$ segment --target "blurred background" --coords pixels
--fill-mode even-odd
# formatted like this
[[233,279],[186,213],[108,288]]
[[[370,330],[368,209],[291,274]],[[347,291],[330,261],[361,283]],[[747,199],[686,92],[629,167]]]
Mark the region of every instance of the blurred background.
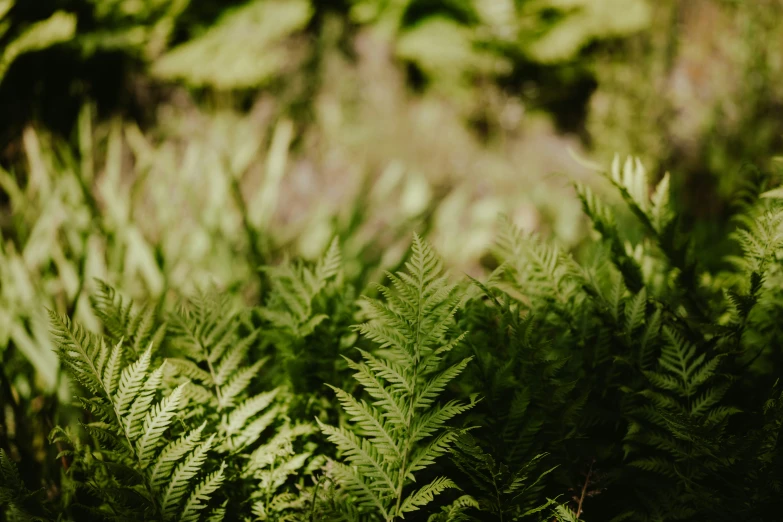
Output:
[[774,171],[783,136],[783,0],[0,0],[0,352],[3,364],[2,396],[32,399],[32,409],[47,407],[33,398],[63,388],[48,333],[45,307],[72,314],[89,327],[100,328],[87,301],[95,278],[102,278],[130,297],[161,299],[213,283],[248,302],[258,302],[262,284],[257,267],[290,256],[317,257],[335,234],[342,240],[350,278],[367,283],[401,260],[415,231],[425,234],[457,273],[482,274],[499,213],[576,251],[589,231],[572,188],[574,180],[602,186],[595,171],[608,165],[615,154],[640,156],[653,183],[670,171],[674,197],[705,250],[705,260],[720,259],[722,233],[735,200],[749,183]]

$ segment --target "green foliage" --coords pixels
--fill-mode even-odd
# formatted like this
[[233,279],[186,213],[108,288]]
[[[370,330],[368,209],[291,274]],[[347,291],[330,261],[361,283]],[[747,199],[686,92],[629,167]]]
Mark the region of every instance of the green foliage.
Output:
[[[67,44],[77,49],[84,59],[98,52],[122,51],[147,61],[157,57],[168,45],[178,18],[188,6],[190,0],[143,0],[127,2],[115,0],[84,0],[74,5],[56,5],[64,10],[50,11],[46,19],[30,23],[20,9],[15,12],[16,0],[4,0],[0,5],[0,39],[9,34],[13,36],[0,55],[0,82],[14,61],[22,54],[49,49],[57,45]],[[38,10],[46,12],[55,6],[43,2]],[[83,17],[81,27],[77,28],[79,17]]]
[[337,447],[345,463],[337,463],[331,472],[346,497],[344,501],[363,511],[373,513],[388,521],[399,519],[426,506],[447,489],[458,488],[449,477],[439,476],[411,491],[408,486],[420,476],[450,449],[459,432],[447,429],[447,423],[456,416],[470,409],[474,404],[456,400],[441,403],[437,400],[447,387],[468,365],[470,358],[464,358],[452,365],[445,366],[445,357],[464,337],[451,334],[454,314],[461,304],[462,296],[455,287],[447,284],[441,262],[428,244],[414,235],[412,258],[406,263],[407,273],[387,274],[393,286],[379,288],[387,301],[372,300],[367,302],[369,320],[358,328],[362,335],[380,345],[375,354],[362,350],[362,362],[349,362],[355,378],[372,399],[370,403],[356,398],[342,389],[334,388],[337,397],[352,423],[352,428],[321,425],[322,430]]
[[16,464],[9,457],[5,450],[0,447],[0,509],[0,513],[4,513],[4,519],[10,522],[22,522],[44,520],[34,515],[29,510],[32,503],[30,500],[35,501],[36,492],[29,491],[23,482],[20,476]]
[[128,2],[117,0],[87,0],[92,7],[97,27],[94,31],[79,35],[78,43],[83,53],[88,56],[99,51],[122,51],[136,55],[144,60],[154,59],[165,50],[174,31],[177,20],[188,7],[190,0],[143,0]]
[[[484,304],[476,304],[475,322],[487,325],[486,307],[507,311],[492,329],[509,332],[507,341],[491,330],[477,339],[477,345],[508,345],[506,356],[493,364],[490,355],[477,358],[487,369],[470,381],[472,390],[480,381],[484,390],[509,390],[496,396],[509,397],[512,390],[520,390],[525,404],[545,403],[548,410],[534,433],[562,433],[557,444],[565,453],[548,457],[561,465],[551,474],[575,490],[573,514],[582,512],[584,503],[597,502],[608,491],[626,491],[631,503],[623,508],[616,498],[604,516],[638,520],[724,518],[734,512],[756,521],[765,509],[739,500],[737,492],[749,486],[737,463],[753,460],[744,448],[758,445],[759,431],[741,423],[758,422],[766,388],[750,384],[768,371],[761,365],[749,369],[767,349],[762,346],[781,334],[779,328],[767,322],[771,309],[763,305],[779,299],[776,288],[765,284],[780,251],[778,206],[764,205],[739,221],[747,224],[737,232],[737,247],[743,254],[734,259],[734,280],[726,273],[713,281],[699,265],[668,196],[668,176],[651,191],[639,161],[614,161],[608,177],[624,202],[627,215],[618,215],[588,187],[577,187],[584,207],[603,243],[592,263],[581,266],[558,251],[503,224],[497,250],[502,266],[481,286]],[[531,397],[524,383],[512,385],[507,375],[525,375],[523,370],[505,373],[519,356],[536,354],[536,343],[546,343],[545,357],[582,393],[570,394],[568,385],[560,399]],[[505,422],[513,425],[514,414],[504,418],[504,408],[495,407],[488,415],[492,436],[478,439],[483,447],[497,448]],[[563,399],[574,408],[562,431],[557,429]],[[581,459],[592,462],[587,479],[579,480]],[[557,390],[564,383],[557,379],[531,388]],[[529,310],[521,329],[515,309]],[[547,372],[532,371],[532,382]],[[509,454],[496,448],[490,455]],[[514,433],[526,433],[524,428],[515,427]],[[528,411],[528,422],[536,417]]]
[[355,318],[354,285],[345,282],[341,249],[336,237],[315,264],[286,261],[278,265],[261,268],[268,286],[263,305],[254,310],[254,322],[258,324],[264,340],[269,346],[272,356],[286,369],[284,373],[295,394],[310,394],[323,387],[323,382],[336,383],[341,378],[340,373],[345,367],[339,355],[355,342],[356,334],[347,329]]
[[[670,179],[676,191],[677,208],[685,217],[695,220],[691,232],[705,248],[705,262],[718,262],[728,245],[725,232],[720,225],[731,213],[732,200],[752,177],[775,172],[774,156],[778,153],[783,128],[773,115],[781,99],[780,78],[783,71],[776,52],[765,43],[780,38],[782,27],[774,22],[783,12],[783,3],[775,1],[761,3],[709,0],[692,9],[680,2],[649,2],[650,19],[648,29],[639,33],[625,45],[598,50],[593,61],[597,89],[589,102],[586,129],[596,139],[596,152],[608,160],[615,151],[624,150],[639,156],[652,173],[661,173],[668,168],[678,174]],[[752,71],[759,76],[760,82],[749,83],[742,80]],[[715,78],[736,77],[736,82],[715,83]],[[717,55],[713,53],[718,46],[725,51]]]
[[138,310],[133,310],[132,303],[124,301],[114,288],[102,281],[97,281],[98,288],[93,299],[93,308],[104,329],[104,335],[110,342],[115,343],[125,342],[130,346],[135,354],[140,354],[149,346],[155,348],[159,347],[166,332],[166,324],[158,318],[157,310],[151,306],[147,305]]
[[[782,373],[783,208],[774,169],[779,166],[783,68],[780,52],[783,1],[515,0],[201,0],[0,0],[0,73],[5,127],[0,174],[0,516],[12,520],[427,520],[768,520],[783,512],[780,439],[783,397],[776,380]],[[564,154],[575,135],[594,157],[625,149],[644,156],[613,163],[596,183]],[[419,236],[407,272],[402,268],[413,229],[444,254],[444,265],[477,278],[454,287],[434,275],[440,268]],[[578,181],[574,198],[566,184],[545,176],[555,169]],[[372,285],[393,271],[388,287]]]
[[[339,245],[335,238],[330,245],[328,250],[312,270],[308,267],[289,263],[263,268],[267,275],[270,287],[266,305],[258,310],[258,314],[263,320],[273,325],[275,331],[285,332],[292,338],[303,338],[309,336],[322,321],[328,317],[324,314],[313,314],[314,301],[326,288],[329,283],[339,277],[342,270],[342,263]],[[292,356],[300,355],[295,352]]]
[[[169,315],[168,328],[150,308],[136,311],[103,282],[93,304],[107,331],[103,338],[51,311],[50,316],[59,359],[83,391],[76,396],[87,417],[80,425],[86,438],[69,428],[55,428],[50,439],[61,449],[57,457],[67,466],[62,485],[67,489],[57,508],[74,516],[111,520],[142,519],[196,521],[240,516],[241,508],[260,517],[280,519],[305,505],[293,501],[287,489],[289,476],[303,471],[313,452],[293,445],[314,430],[311,426],[287,419],[284,391],[279,388],[252,394],[263,360],[251,365],[246,360],[258,332],[240,335],[242,316],[231,313],[227,302],[213,294],[202,294]],[[3,453],[4,471],[7,466],[8,500],[17,511],[28,496]],[[157,353],[163,350],[172,355],[156,366]],[[141,351],[135,350],[142,342],[147,346]]]
[[[551,343],[536,342],[536,330],[541,326],[530,313],[523,319],[520,315],[520,305],[502,294],[476,281],[484,299],[470,302],[466,322],[473,332],[466,340],[476,361],[464,380],[469,389],[481,390],[482,400],[471,413],[471,422],[481,427],[459,438],[454,459],[470,485],[470,491],[482,508],[481,517],[494,520],[514,520],[539,514],[555,502],[540,504],[544,478],[555,468],[544,470],[541,466],[547,463],[546,450],[551,441],[570,437],[566,430],[580,412],[583,399],[574,393],[575,384],[565,358],[554,353]],[[491,285],[501,275],[497,273],[489,279]],[[486,350],[484,346],[494,346],[495,350]]]
[[[259,330],[241,331],[247,323],[239,313],[234,312],[225,296],[203,293],[197,298],[182,304],[170,320],[172,331],[171,346],[174,357],[167,359],[178,371],[179,379],[190,382],[188,396],[193,408],[189,415],[191,422],[204,422],[216,429],[218,443],[214,450],[236,473],[236,483],[227,484],[238,504],[249,497],[254,499],[252,510],[258,517],[273,511],[284,511],[289,493],[280,490],[290,475],[302,472],[312,452],[294,450],[293,443],[312,432],[312,427],[304,423],[293,424],[285,417],[287,402],[285,390],[279,387],[252,395],[251,391],[265,364],[265,358],[250,364],[250,352],[258,341]],[[249,490],[243,485],[244,480],[257,481],[258,488]]]
[[[0,432],[0,507],[10,520],[297,520],[558,521],[763,520],[780,509],[782,491],[780,437],[783,426],[783,396],[777,379],[783,366],[781,346],[783,211],[778,192],[749,188],[735,218],[734,251],[721,272],[707,271],[669,196],[668,177],[651,187],[639,160],[614,161],[605,177],[624,206],[597,197],[598,188],[577,187],[597,240],[577,253],[515,226],[509,218],[501,218],[494,252],[498,267],[484,279],[451,285],[440,256],[417,234],[409,256],[371,298],[353,299],[362,276],[348,277],[338,239],[315,261],[287,260],[260,268],[262,289],[259,306],[245,306],[230,292],[199,292],[171,307],[165,298],[137,306],[101,281],[89,302],[102,336],[53,311],[49,313],[58,360],[69,376],[79,412],[58,405],[49,464],[58,474],[35,475],[13,426]],[[20,405],[5,379],[0,390],[16,419]],[[44,488],[49,500],[29,490],[34,483]],[[357,348],[358,361],[345,352]]]
[[498,463],[493,456],[484,452],[473,437],[466,433],[457,442],[456,464],[461,469],[480,492],[480,499],[474,506],[483,512],[482,517],[492,516],[499,520],[519,520],[540,513],[556,502],[551,500],[542,505],[533,507],[528,505],[540,489],[539,484],[551,470],[546,471],[534,480],[530,473],[546,455],[539,455],[521,465],[521,467],[510,467],[506,462],[513,460],[507,457]]
[[646,0],[621,1],[615,0],[601,0],[597,1],[581,0],[545,0],[530,2],[519,2],[523,20],[532,20],[528,25],[535,24],[527,34],[521,33],[525,23],[520,24],[520,38],[524,43],[526,51],[537,61],[548,63],[573,59],[582,48],[596,39],[610,38],[635,33],[648,27],[651,21],[651,7]]
[[238,89],[256,87],[268,82],[289,66],[292,54],[286,45],[286,38],[306,27],[313,10],[306,0],[291,0],[281,1],[255,0],[224,14],[215,24],[201,35],[170,50],[153,63],[151,70],[153,75],[168,80],[177,79],[192,87],[211,87],[219,89]]
[[[84,508],[94,515],[119,520],[133,515],[164,520],[198,520],[210,497],[224,480],[224,465],[205,473],[207,457],[215,442],[215,435],[202,438],[203,425],[191,430],[176,432],[175,419],[182,405],[185,384],[179,385],[161,399],[157,399],[162,387],[165,362],[152,370],[152,344],[138,357],[127,353],[122,341],[111,347],[103,340],[56,314],[51,313],[53,334],[58,345],[58,355],[74,379],[90,393],[79,397],[80,404],[96,420],[83,424],[83,428],[98,446],[95,450],[106,465],[94,470],[96,476],[88,477],[83,486],[98,498],[96,504]],[[60,435],[53,439],[59,442],[69,442]]]
[[[41,50],[69,40],[74,36],[76,29],[76,17],[69,13],[58,11],[45,20],[34,23],[20,30],[4,48],[0,56],[0,83],[12,63],[22,54]],[[5,37],[11,26],[8,14],[13,8],[15,4],[15,0],[3,0],[0,4],[0,38]]]
[[[522,2],[511,0],[472,0],[464,2],[446,2],[437,9],[420,0],[389,2],[378,0],[353,0],[350,15],[358,23],[370,25],[373,30],[386,38],[397,38],[397,55],[416,64],[435,82],[442,85],[452,81],[461,82],[469,75],[500,76],[507,75],[522,55],[531,63],[556,64],[574,60],[585,46],[596,40],[630,35],[644,29],[650,24],[650,8],[646,0],[623,1],[609,0],[577,1],[542,1]],[[622,5],[622,15],[618,16],[618,5]]]

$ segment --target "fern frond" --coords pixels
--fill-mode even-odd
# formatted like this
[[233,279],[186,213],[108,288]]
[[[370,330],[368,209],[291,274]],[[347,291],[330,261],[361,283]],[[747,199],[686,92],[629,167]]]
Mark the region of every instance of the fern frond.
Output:
[[144,426],[144,421],[149,409],[152,405],[158,391],[162,384],[164,371],[166,363],[165,361],[147,376],[137,396],[134,398],[129,410],[126,415],[118,411],[118,415],[122,418],[122,421],[128,435],[134,439],[140,436]]
[[246,425],[249,420],[272,404],[281,391],[280,387],[268,392],[260,394],[245,400],[228,414],[225,428],[227,436],[231,437],[240,432]]
[[316,300],[331,283],[339,279],[342,269],[342,258],[337,237],[331,243],[327,251],[318,261],[313,269],[303,265],[286,262],[278,266],[261,267],[267,276],[271,287],[267,301],[257,312],[266,321],[295,338],[303,338],[309,336],[314,330],[327,316],[314,313],[314,305]]
[[[244,392],[266,361],[262,359],[250,366],[239,369],[233,373],[232,377],[223,385],[219,387],[218,401],[220,408],[227,408],[233,406],[236,398]],[[218,382],[220,380],[218,375]]]
[[393,462],[387,462],[384,457],[369,440],[362,438],[343,428],[336,428],[319,422],[319,427],[331,442],[336,445],[347,461],[362,470],[360,475],[369,479],[369,487],[383,495],[393,495],[397,488],[396,475],[392,467]]
[[469,495],[462,495],[450,504],[441,508],[441,512],[432,515],[428,518],[428,522],[458,522],[470,520],[466,512],[480,507],[478,502],[474,498]]
[[[366,392],[374,399],[373,406],[381,409],[386,420],[393,425],[393,429],[403,429],[406,424],[410,409],[409,402],[405,400],[406,396],[399,392],[393,393],[379,376],[371,371],[368,366],[348,360],[348,366],[356,372],[353,376],[363,387]],[[410,389],[414,389],[411,382]]]
[[147,306],[135,311],[131,302],[126,303],[116,290],[103,281],[96,280],[98,290],[90,297],[96,315],[103,325],[105,335],[111,342],[116,343],[123,339],[128,344],[135,354],[139,354],[150,345],[159,346],[166,332],[166,323],[159,320],[158,314],[154,307]]
[[123,360],[122,340],[120,340],[114,347],[103,370],[103,383],[106,393],[110,395],[116,391],[120,382]]
[[331,243],[323,257],[319,259],[315,269],[315,277],[316,281],[325,281],[338,275],[342,269],[342,255],[339,243],[339,239],[335,237]]
[[456,378],[465,368],[473,358],[469,357],[462,360],[432,377],[427,382],[416,395],[415,401],[413,403],[413,410],[420,409],[426,410],[432,408],[434,402],[442,393],[448,384]]
[[584,212],[590,217],[594,228],[608,244],[612,252],[611,260],[623,276],[624,281],[629,290],[635,293],[639,292],[644,284],[643,274],[641,268],[634,258],[628,255],[625,249],[624,242],[619,233],[614,215],[610,208],[599,199],[589,187],[578,184],[577,193],[582,203]]
[[[229,377],[235,375],[241,364],[245,358],[252,343],[256,341],[257,332],[252,333],[235,344],[220,357],[212,357],[212,363],[217,365],[215,370],[214,381],[216,385],[221,386],[226,383]],[[210,346],[206,342],[203,346]]]
[[455,430],[440,432],[434,439],[424,446],[420,446],[414,450],[410,458],[410,463],[403,469],[405,477],[413,478],[413,473],[424,469],[432,465],[441,456],[449,452],[458,436]]
[[652,208],[650,209],[650,213],[654,227],[661,234],[669,224],[673,216],[673,212],[670,206],[670,177],[668,171],[661,179],[657,185],[651,197]]
[[[110,351],[103,340],[52,314],[52,322],[60,356],[70,370],[86,383],[93,396],[79,397],[81,405],[99,420],[82,425],[98,446],[95,451],[104,465],[87,473],[87,483],[100,501],[97,511],[109,513],[120,519],[134,516],[157,519],[166,522],[175,520],[177,514],[171,507],[180,500],[181,494],[190,493],[186,488],[189,481],[201,475],[205,457],[211,443],[198,443],[205,424],[173,441],[171,436],[175,430],[174,419],[181,411],[186,383],[182,383],[161,399],[157,399],[163,387],[165,362],[152,370],[154,342],[135,360],[121,339]],[[75,452],[82,461],[74,462],[76,466],[88,465],[94,458],[88,451]],[[78,446],[76,439],[59,435],[56,440]],[[204,489],[199,499],[209,493]]]
[[389,502],[391,498],[387,491],[377,489],[373,483],[366,481],[363,475],[354,468],[340,463],[334,463],[332,474],[335,480],[350,494],[355,496],[356,500],[355,504],[363,508],[369,508],[375,510],[385,520],[390,520],[390,509]]
[[[221,486],[225,478],[224,471],[226,466],[223,461],[218,470],[205,477],[191,494],[185,504],[182,513],[178,519],[182,522],[197,522],[200,516],[200,512],[206,508],[211,497]],[[217,516],[213,512],[212,517]]]
[[161,501],[161,510],[164,515],[171,519],[175,518],[181,503],[185,496],[191,491],[190,486],[199,473],[206,461],[208,452],[213,447],[215,437],[214,433],[199,445],[176,466],[170,480],[163,490]]
[[449,335],[455,324],[454,316],[462,301],[462,296],[442,274],[443,264],[429,245],[414,234],[411,257],[405,264],[406,271],[388,276],[395,291],[387,287],[378,287],[385,301],[369,300],[366,307],[369,321],[359,326],[359,333],[380,346],[376,353],[361,352],[363,362],[347,361],[357,381],[372,399],[370,403],[356,399],[345,391],[334,387],[335,393],[353,425],[353,431],[319,423],[321,430],[338,449],[342,457],[352,468],[336,464],[336,476],[344,489],[359,498],[363,507],[380,514],[388,521],[396,519],[433,501],[436,495],[447,488],[456,486],[448,478],[439,479],[406,496],[407,484],[416,480],[415,474],[429,467],[450,449],[457,433],[446,429],[447,422],[474,405],[453,400],[440,407],[438,400],[452,381],[465,369],[471,358],[465,358],[444,368],[444,356],[460,342],[462,335]]
[[384,419],[378,412],[370,408],[365,401],[359,402],[346,392],[333,386],[328,386],[334,390],[340,403],[352,422],[356,423],[358,435],[369,438],[377,450],[385,457],[391,457],[395,460],[401,458],[401,448],[398,447],[394,437],[385,424]]
[[646,288],[643,288],[631,301],[625,308],[625,323],[626,331],[631,334],[642,325],[645,317],[645,313],[647,302],[647,297]]
[[[128,413],[129,409],[144,387],[144,383],[151,360],[152,346],[150,346],[142,355],[139,359],[125,368],[122,372],[118,388],[114,402],[116,410],[121,417]],[[146,397],[150,397],[153,390],[147,389]]]
[[174,416],[179,408],[183,389],[186,384],[183,384],[175,388],[171,394],[154,406],[146,415],[140,437],[136,443],[136,451],[140,461],[143,463],[147,462],[153,458],[162,440],[163,433],[169,428]]
[[[258,383],[263,382],[261,370],[268,361],[267,357],[256,357],[253,352],[260,343],[260,329],[255,327],[223,299],[212,292],[202,292],[198,298],[182,302],[172,318],[173,346],[178,352],[172,362],[183,376],[195,381],[188,388],[190,396],[201,403],[201,410],[195,416],[208,422],[216,428],[210,448],[222,456],[223,462],[241,472],[220,479],[227,482],[226,489],[230,498],[244,490],[237,481],[251,478],[260,481],[259,487],[272,491],[283,486],[288,474],[300,468],[310,456],[310,452],[282,451],[283,446],[292,444],[293,439],[310,433],[313,427],[289,428],[286,412],[289,395],[282,386],[257,393]],[[193,484],[184,479],[184,486],[170,486],[168,509],[178,505],[183,497],[176,493]],[[321,271],[334,275],[335,254],[333,250]],[[309,282],[302,280],[295,284],[297,291],[305,291]],[[256,505],[265,506],[269,499],[264,500]],[[197,447],[189,458],[195,458]],[[269,492],[268,498],[277,496]]]
[[450,479],[445,477],[438,477],[430,483],[415,491],[408,496],[403,502],[400,508],[400,513],[406,513],[418,510],[432,502],[435,496],[441,493],[447,489],[459,489],[457,485]]
[[32,498],[36,495],[36,492],[31,492],[24,484],[15,464],[9,457],[5,450],[0,447],[0,515],[5,515],[9,521],[28,522],[42,522],[46,519],[33,514],[27,505]]
[[167,481],[170,477],[174,468],[181,459],[195,449],[200,442],[202,434],[207,424],[203,422],[200,426],[185,433],[180,438],[169,443],[158,455],[155,461],[147,470],[150,483],[155,490],[162,490]]
[[60,359],[77,381],[95,395],[107,395],[106,389],[102,380],[103,368],[98,365],[97,361],[108,359],[108,354],[101,358],[101,352],[106,350],[102,343],[97,343],[95,337],[79,325],[71,322],[69,318],[64,318],[50,310],[49,315],[52,334],[57,347],[57,353]]

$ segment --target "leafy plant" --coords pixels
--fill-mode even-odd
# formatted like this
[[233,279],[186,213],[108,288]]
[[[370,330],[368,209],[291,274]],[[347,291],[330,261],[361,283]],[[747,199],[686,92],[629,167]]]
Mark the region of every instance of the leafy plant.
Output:
[[5,450],[0,448],[0,505],[3,509],[2,513],[8,521],[26,521],[43,520],[30,512],[32,502],[36,500],[37,492],[33,492],[29,491],[22,480],[16,465],[9,457]]
[[[495,249],[497,267],[484,279],[450,284],[443,261],[426,241],[415,234],[409,257],[361,300],[353,299],[361,271],[349,278],[337,239],[317,261],[287,260],[261,269],[261,306],[247,306],[230,292],[199,292],[172,307],[165,296],[137,306],[101,281],[88,304],[102,335],[55,311],[49,312],[58,360],[69,377],[79,412],[54,404],[59,426],[51,431],[52,454],[42,475],[25,465],[35,444],[24,445],[14,422],[30,409],[5,379],[0,390],[9,399],[0,432],[0,507],[11,520],[386,520],[557,520],[561,521],[762,520],[780,510],[782,398],[777,378],[781,368],[781,252],[783,248],[781,190],[748,189],[735,217],[734,252],[718,273],[705,268],[669,195],[668,176],[652,187],[639,160],[612,163],[605,177],[624,206],[612,205],[592,188],[576,188],[596,239],[576,253],[501,219]],[[349,348],[358,349],[359,361],[346,356]]]
[[[181,407],[186,384],[179,385],[159,400],[165,363],[152,369],[152,345],[138,356],[128,355],[122,341],[112,347],[103,340],[52,312],[53,333],[58,345],[58,354],[76,382],[83,386],[89,395],[78,397],[82,406],[95,420],[82,425],[86,432],[97,442],[95,466],[83,482],[85,489],[97,498],[95,504],[83,506],[88,514],[120,520],[133,515],[164,520],[199,520],[211,497],[224,481],[224,464],[205,472],[208,454],[215,444],[215,434],[202,438],[205,424],[190,430],[176,430],[175,418]],[[69,443],[70,439],[64,431],[57,429],[54,433],[53,441]],[[209,511],[209,518],[219,517],[220,509]],[[66,449],[61,455],[67,457],[71,453]]]
[[446,388],[468,365],[470,357],[444,368],[445,357],[465,336],[450,334],[454,314],[461,304],[462,296],[456,287],[447,284],[441,262],[431,248],[415,235],[412,256],[406,264],[407,273],[387,274],[396,292],[389,287],[379,289],[387,301],[372,300],[367,302],[369,321],[359,327],[360,333],[381,346],[375,354],[362,350],[362,362],[349,362],[356,379],[372,399],[370,403],[357,399],[342,389],[334,388],[338,399],[356,428],[351,429],[320,424],[322,430],[337,447],[346,463],[337,463],[331,472],[345,494],[345,502],[354,504],[358,510],[373,513],[387,521],[396,520],[431,503],[435,497],[450,488],[458,489],[449,477],[439,476],[412,491],[407,486],[434,464],[437,458],[447,453],[458,435],[457,431],[447,429],[447,422],[471,408],[474,404],[456,400],[440,403],[436,402]]

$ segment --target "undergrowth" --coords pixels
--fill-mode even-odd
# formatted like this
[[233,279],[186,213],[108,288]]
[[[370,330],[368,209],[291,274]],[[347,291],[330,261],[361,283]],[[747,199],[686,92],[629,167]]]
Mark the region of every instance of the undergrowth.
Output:
[[783,507],[783,454],[779,446],[783,407],[781,338],[783,219],[782,191],[750,191],[736,217],[735,252],[721,272],[708,272],[669,199],[668,176],[651,189],[640,162],[631,160],[622,165],[616,160],[606,177],[624,203],[623,216],[586,186],[575,187],[596,234],[578,256],[540,237],[518,231],[509,219],[501,219],[494,254],[497,268],[484,280],[451,278],[431,246],[416,234],[407,261],[375,288],[362,288],[346,275],[337,239],[316,263],[289,261],[262,269],[265,292],[257,306],[241,307],[228,293],[210,288],[170,306],[166,301],[132,304],[103,282],[96,283],[91,304],[103,332],[92,332],[69,317],[50,312],[52,336],[78,412],[51,430],[50,440],[58,454],[47,463],[54,472],[33,483],[7,436],[0,452],[0,505],[6,520],[296,520],[559,521],[773,520]]

